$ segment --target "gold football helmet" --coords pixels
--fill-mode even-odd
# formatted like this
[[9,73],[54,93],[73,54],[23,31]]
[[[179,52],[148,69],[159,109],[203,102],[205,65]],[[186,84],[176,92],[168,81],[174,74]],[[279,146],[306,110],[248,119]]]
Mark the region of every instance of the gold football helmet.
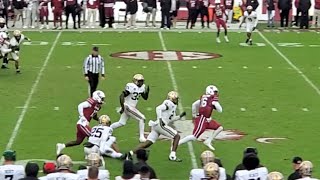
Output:
[[267,177],[267,180],[283,180],[284,179],[283,175],[279,172],[273,171],[275,172],[270,172]]
[[57,168],[60,169],[71,169],[73,165],[72,160],[68,155],[62,155],[56,160],[57,162]]
[[110,126],[111,122],[111,121],[108,115],[101,115],[99,118],[99,124],[105,126]]
[[97,153],[90,153],[87,157],[87,165],[90,166],[100,167],[101,165],[101,159],[99,154]]
[[213,152],[208,150],[207,150],[201,153],[201,161],[203,165],[205,165],[211,162],[214,162],[215,158],[215,156]]
[[178,102],[179,96],[177,92],[175,91],[170,91],[168,94],[167,99],[168,99],[174,103],[177,104]]
[[16,37],[21,36],[21,31],[17,30],[14,30],[13,35]]
[[206,177],[210,178],[210,180],[218,180],[219,178],[219,166],[215,163],[211,162],[207,164],[206,164],[204,168],[205,173]]
[[313,175],[312,174],[313,165],[312,162],[308,161],[304,161],[300,164],[299,168],[299,172],[302,177],[309,176]]
[[142,74],[135,74],[133,77],[133,83],[140,87],[144,84],[144,78]]
[[5,19],[1,17],[0,20],[0,24],[5,24],[6,23]]

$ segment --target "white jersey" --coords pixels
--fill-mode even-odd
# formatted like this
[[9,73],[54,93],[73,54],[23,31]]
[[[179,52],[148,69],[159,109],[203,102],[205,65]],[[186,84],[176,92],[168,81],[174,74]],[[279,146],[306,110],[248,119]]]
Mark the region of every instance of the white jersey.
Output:
[[21,33],[21,37],[19,41],[13,36],[10,40],[10,44],[11,46],[15,46],[19,47],[23,41],[24,41],[26,37],[22,34]]
[[98,126],[94,126],[91,131],[91,135],[88,140],[90,143],[98,146],[101,147],[103,142],[104,143],[107,142],[107,141],[112,134],[113,131],[111,127],[99,125]]
[[47,180],[79,180],[79,175],[72,173],[67,173],[55,172],[57,173],[52,173],[47,175],[45,178]]
[[18,180],[22,178],[24,178],[25,174],[25,168],[21,165],[4,165],[0,166],[0,179],[3,180]]
[[125,104],[129,105],[133,107],[136,107],[139,99],[140,95],[145,92],[146,88],[144,84],[140,87],[139,87],[134,83],[127,83],[126,88],[125,86],[125,90],[129,92],[130,94],[126,97],[125,98]]
[[[110,178],[110,174],[108,170],[99,170],[99,172],[98,179],[101,180],[109,180]],[[77,173],[79,176],[79,180],[86,180],[88,176],[88,169],[84,169],[82,170],[78,170]]]
[[240,170],[236,171],[235,176],[236,177],[235,180],[247,180],[251,179],[256,180],[265,180],[267,179],[268,171],[266,167],[259,167],[261,168],[257,168],[253,170]]
[[178,116],[176,116],[176,111],[177,105],[172,102],[173,101],[168,100],[164,100],[163,103],[156,108],[157,119],[159,120],[161,118],[164,123],[167,124],[171,122],[169,121],[174,121],[180,119],[180,117]]
[[5,24],[3,28],[0,27],[0,32],[4,32],[7,33],[8,31],[8,29],[6,25]]
[[246,11],[244,12],[244,16],[246,19],[246,24],[256,24],[257,22],[257,13],[254,11],[252,11],[249,15],[248,11]]
[[296,179],[299,180],[319,180],[317,178],[305,177],[304,178]]
[[[200,180],[204,178],[206,178],[205,173],[203,169],[192,169],[190,173],[190,175],[189,180]],[[226,170],[224,168],[220,167],[219,168],[219,180],[226,180],[227,178],[226,174]]]
[[129,179],[124,179],[120,176],[116,176],[115,179],[116,180],[141,180],[140,177],[139,173],[138,175],[137,173],[133,178]]

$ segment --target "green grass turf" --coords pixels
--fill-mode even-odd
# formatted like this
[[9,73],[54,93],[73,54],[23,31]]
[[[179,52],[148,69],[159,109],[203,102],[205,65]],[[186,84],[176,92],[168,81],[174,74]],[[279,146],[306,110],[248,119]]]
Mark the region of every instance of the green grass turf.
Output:
[[[313,160],[316,167],[320,165],[316,160],[317,154],[319,132],[317,128],[319,124],[317,120],[320,114],[318,109],[320,105],[319,96],[299,74],[293,69],[255,32],[253,42],[266,43],[265,47],[243,47],[238,44],[245,40],[245,33],[229,33],[230,43],[215,44],[215,33],[187,33],[163,32],[163,38],[167,50],[211,52],[221,54],[221,58],[205,61],[181,61],[171,62],[181,98],[181,102],[188,115],[186,119],[191,119],[191,103],[201,95],[208,84],[216,84],[220,90],[220,100],[225,112],[221,114],[215,113],[214,117],[227,129],[237,129],[247,134],[243,139],[236,141],[215,141],[216,155],[220,157],[230,175],[236,165],[241,161],[243,149],[248,146],[254,146],[258,148],[261,161],[270,171],[277,170],[287,175],[292,171],[290,164],[292,156],[300,155],[305,159]],[[78,118],[77,105],[87,98],[87,84],[82,75],[82,64],[84,59],[90,52],[93,43],[111,44],[100,47],[101,55],[105,57],[107,78],[99,83],[99,88],[107,93],[106,103],[100,113],[109,115],[113,121],[117,121],[119,117],[115,110],[119,105],[118,97],[127,82],[131,81],[132,75],[136,73],[142,73],[151,89],[149,101],[140,100],[138,108],[144,113],[148,120],[155,118],[154,108],[165,99],[167,92],[173,89],[166,62],[128,60],[109,57],[110,53],[129,51],[162,50],[162,46],[157,32],[142,33],[134,32],[77,33],[73,32],[63,32],[61,36],[32,98],[12,148],[17,151],[19,160],[32,159],[55,159],[55,144],[75,139],[75,125]],[[0,76],[2,97],[0,125],[3,129],[0,134],[0,144],[3,151],[22,110],[16,107],[23,106],[39,71],[58,33],[54,32],[25,32],[34,41],[45,41],[50,43],[44,46],[24,46],[21,53],[22,75],[15,75],[12,64],[10,70],[0,70]],[[290,33],[263,33],[282,53],[301,69],[304,74],[319,87],[319,71],[320,64],[316,56],[319,47],[279,47],[277,43],[299,42],[305,45],[315,44],[319,39],[319,33]],[[177,155],[184,160],[180,164],[167,161],[170,145],[168,141],[159,141],[151,147],[150,163],[155,169],[161,180],[182,180],[188,178],[192,164],[187,144],[179,147]],[[126,152],[138,145],[138,123],[134,120],[129,120],[126,126],[114,131],[121,151]],[[63,152],[70,155],[74,161],[83,161],[84,156],[82,146],[67,148]],[[106,163],[112,177],[121,174],[121,161],[106,158]],[[260,137],[284,137],[289,139],[276,141],[272,144],[261,144],[254,140]],[[196,158],[207,148],[200,142],[193,142]],[[61,42],[86,42],[86,45],[63,46]],[[277,108],[278,112],[272,112],[270,108]],[[302,108],[309,108],[308,112],[302,111]],[[315,176],[320,176],[319,172],[315,170]],[[245,112],[240,111],[240,108],[246,108]],[[59,111],[53,108],[59,106]]]

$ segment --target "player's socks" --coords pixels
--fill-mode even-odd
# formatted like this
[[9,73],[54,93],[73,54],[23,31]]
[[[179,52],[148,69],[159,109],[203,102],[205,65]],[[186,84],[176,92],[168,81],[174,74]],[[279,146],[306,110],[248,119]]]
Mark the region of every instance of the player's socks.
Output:
[[249,39],[247,39],[245,43],[248,43],[249,41]]
[[139,141],[141,142],[145,142],[146,140],[146,138],[144,136],[144,131],[145,125],[144,121],[140,120],[139,123],[139,134],[140,136]]
[[221,126],[216,130],[214,131],[206,141],[210,142],[210,143],[217,137],[219,133],[223,131],[223,127]]
[[179,145],[183,144],[190,141],[195,141],[197,138],[193,135],[189,135],[185,137],[179,141]]

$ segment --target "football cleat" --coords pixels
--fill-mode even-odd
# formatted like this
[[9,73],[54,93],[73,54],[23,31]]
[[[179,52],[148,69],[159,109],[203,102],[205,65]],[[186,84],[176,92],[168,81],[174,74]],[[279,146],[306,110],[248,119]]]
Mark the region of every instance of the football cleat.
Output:
[[65,145],[60,143],[59,143],[57,144],[56,145],[56,153],[57,155],[61,154],[61,152],[65,147]]
[[140,143],[143,143],[147,141],[145,137],[140,137],[139,139]]
[[221,43],[220,38],[216,38],[216,42],[219,43]]
[[178,162],[182,162],[182,160],[174,156],[173,158],[173,156],[169,156],[169,160],[171,161]]
[[249,45],[253,45],[252,39],[249,40]]
[[205,145],[210,149],[213,151],[216,149],[212,146],[210,141],[207,140],[209,139],[206,140],[203,142],[204,144]]
[[225,41],[226,41],[228,44],[229,40],[227,36],[224,36]]

